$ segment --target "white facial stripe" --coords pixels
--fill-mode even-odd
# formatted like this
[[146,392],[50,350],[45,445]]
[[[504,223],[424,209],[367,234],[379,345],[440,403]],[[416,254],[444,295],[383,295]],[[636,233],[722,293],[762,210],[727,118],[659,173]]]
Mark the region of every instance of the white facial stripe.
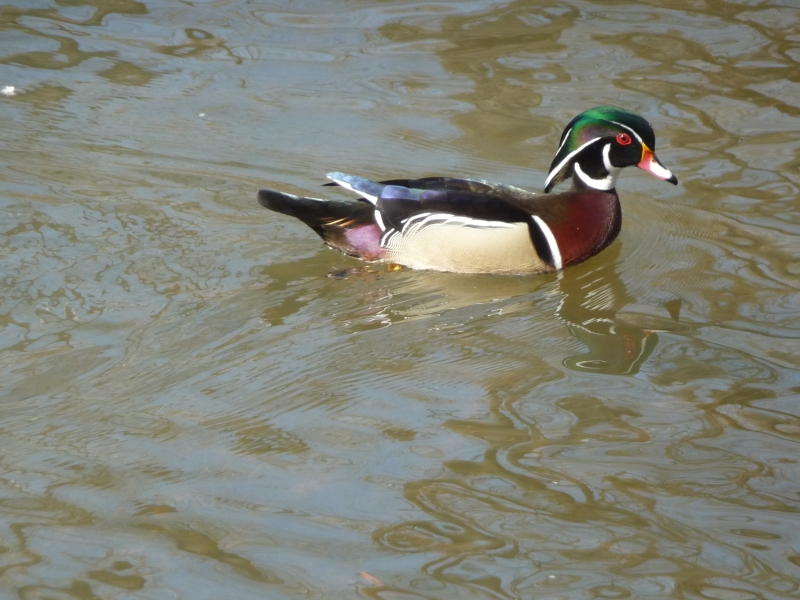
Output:
[[342,187],[351,191],[359,195],[374,205],[377,204],[378,197],[355,189],[355,188],[350,184],[343,180],[332,177],[328,175],[330,179]]
[[557,150],[556,155],[560,152],[564,145],[567,141],[570,133],[571,133],[572,129],[571,127],[570,129],[566,131],[563,137],[563,139]]
[[613,172],[609,173],[608,177],[601,179],[594,179],[589,176],[581,169],[580,165],[576,162],[574,166],[574,172],[586,185],[594,189],[605,191],[613,189],[616,183],[616,174]]
[[559,272],[563,267],[561,254],[556,240],[549,226],[539,217],[535,215],[530,216],[534,222],[539,228],[544,236],[549,246],[554,266]]
[[614,121],[609,121],[611,122],[630,131],[636,138],[639,141],[640,145],[644,143],[642,139],[637,132],[630,127],[621,123]]
[[587,142],[582,145],[577,149],[567,155],[550,173],[547,178],[545,182],[545,188],[547,188],[552,178],[554,178],[556,174],[558,174],[564,166],[566,164],[576,155],[588,146],[602,138],[598,137]]

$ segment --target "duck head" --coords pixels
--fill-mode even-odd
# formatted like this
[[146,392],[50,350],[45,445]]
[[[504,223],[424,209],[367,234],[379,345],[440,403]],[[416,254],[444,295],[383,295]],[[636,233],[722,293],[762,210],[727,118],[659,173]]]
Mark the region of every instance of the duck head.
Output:
[[560,144],[545,183],[545,193],[549,193],[555,185],[572,176],[575,187],[608,191],[615,188],[617,175],[622,168],[635,165],[660,179],[677,184],[677,178],[659,162],[654,152],[655,136],[651,126],[643,117],[631,111],[611,106],[601,106],[583,112],[569,123],[561,137]]

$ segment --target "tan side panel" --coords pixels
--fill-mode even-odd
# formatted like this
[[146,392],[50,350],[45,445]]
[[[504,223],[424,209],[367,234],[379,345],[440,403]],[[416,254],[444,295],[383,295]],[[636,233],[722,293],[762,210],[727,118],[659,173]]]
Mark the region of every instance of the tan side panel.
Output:
[[540,259],[532,244],[526,224],[521,223],[509,228],[475,228],[456,223],[446,224],[432,224],[412,232],[411,235],[397,234],[391,239],[385,261],[398,263],[412,268],[467,273],[529,274],[555,270]]

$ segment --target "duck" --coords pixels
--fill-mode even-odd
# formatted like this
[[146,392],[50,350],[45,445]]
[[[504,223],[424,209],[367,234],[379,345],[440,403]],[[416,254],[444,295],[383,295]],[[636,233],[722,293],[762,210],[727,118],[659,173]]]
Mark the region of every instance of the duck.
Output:
[[[262,207],[299,219],[320,236],[330,247],[355,258],[414,269],[479,274],[527,275],[558,272],[593,257],[611,244],[620,233],[622,214],[616,184],[620,170],[633,165],[662,180],[677,185],[678,178],[655,157],[655,134],[649,122],[636,112],[613,106],[600,106],[582,112],[566,125],[545,181],[542,195],[514,186],[478,180],[439,176],[378,181],[338,172],[329,173],[327,186],[339,186],[359,196],[353,200],[310,198],[271,189],[258,189],[257,200]],[[571,188],[556,193],[552,189],[571,178]]]

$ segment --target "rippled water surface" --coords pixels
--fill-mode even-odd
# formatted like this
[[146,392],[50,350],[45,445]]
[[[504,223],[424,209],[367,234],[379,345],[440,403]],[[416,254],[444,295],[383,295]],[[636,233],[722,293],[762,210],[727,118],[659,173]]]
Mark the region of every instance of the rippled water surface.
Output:
[[[591,598],[776,599],[800,596],[800,13],[794,0],[581,1],[229,0],[4,0],[0,10],[0,87],[15,86],[15,95],[0,95],[0,364],[0,597],[43,599],[462,598],[587,599]],[[632,168],[622,175],[623,232],[609,250],[558,277],[467,276],[369,267],[326,248],[304,224],[258,207],[254,193],[260,185],[319,196],[325,172],[336,170],[378,178],[440,174],[477,177],[540,190],[564,125],[581,110],[607,102],[639,111],[655,126],[660,158],[682,181],[675,188]]]

